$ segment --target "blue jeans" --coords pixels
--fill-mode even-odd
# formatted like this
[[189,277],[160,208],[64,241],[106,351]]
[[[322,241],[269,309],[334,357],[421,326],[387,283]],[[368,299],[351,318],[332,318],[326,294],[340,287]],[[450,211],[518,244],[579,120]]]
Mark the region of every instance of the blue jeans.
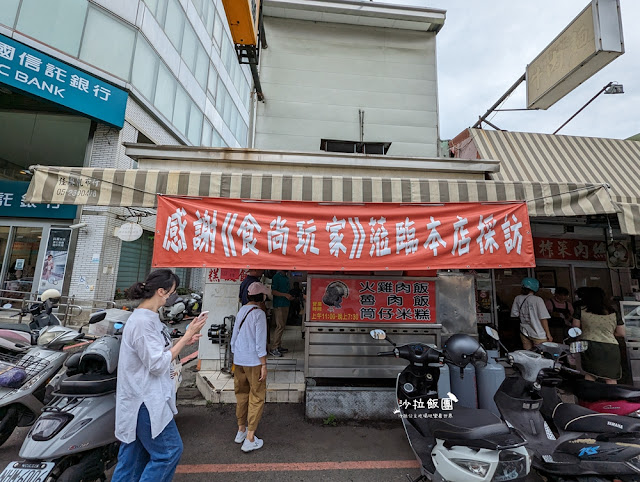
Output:
[[156,438],[152,440],[149,412],[143,403],[138,413],[136,432],[136,441],[129,443],[122,443],[119,450],[118,463],[114,472],[111,482],[131,482],[135,481],[144,482],[168,482],[172,480],[183,451],[183,444],[174,420],[172,420]]

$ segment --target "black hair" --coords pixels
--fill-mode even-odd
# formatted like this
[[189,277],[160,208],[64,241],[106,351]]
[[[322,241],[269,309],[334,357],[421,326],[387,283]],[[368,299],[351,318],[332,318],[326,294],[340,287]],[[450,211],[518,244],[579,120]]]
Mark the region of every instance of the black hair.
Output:
[[144,282],[138,282],[136,283],[126,290],[125,294],[128,299],[151,299],[157,290],[161,288],[168,291],[175,285],[176,290],[179,285],[180,281],[179,277],[169,269],[158,269],[148,274]]
[[253,302],[264,302],[265,300],[265,294],[263,293],[257,293],[259,294],[251,295],[247,295],[247,297],[248,301]]
[[606,299],[606,295],[603,289],[598,287],[594,287],[588,289],[588,296],[584,300],[585,310],[591,313],[599,315],[606,315],[614,312],[613,308],[609,304]]
[[563,287],[557,287],[555,290],[555,294],[558,295],[563,296],[567,296],[569,295],[569,291],[567,288]]

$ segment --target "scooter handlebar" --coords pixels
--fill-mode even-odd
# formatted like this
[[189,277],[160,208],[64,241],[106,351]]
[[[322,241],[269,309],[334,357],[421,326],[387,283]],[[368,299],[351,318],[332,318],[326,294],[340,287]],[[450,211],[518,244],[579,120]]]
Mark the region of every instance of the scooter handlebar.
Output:
[[391,350],[393,351],[382,352],[378,352],[377,356],[397,356],[396,350]]
[[582,374],[580,371],[567,367],[561,364],[559,364],[560,366],[560,372],[565,373],[571,375],[576,375],[581,376]]

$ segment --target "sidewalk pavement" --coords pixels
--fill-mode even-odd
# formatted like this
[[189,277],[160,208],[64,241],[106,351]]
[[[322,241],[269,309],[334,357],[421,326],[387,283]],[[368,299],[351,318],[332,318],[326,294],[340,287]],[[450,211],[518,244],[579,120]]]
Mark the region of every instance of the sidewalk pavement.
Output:
[[211,404],[203,406],[180,406],[176,421],[184,442],[184,452],[174,480],[179,481],[311,481],[407,481],[406,473],[413,479],[419,475],[418,464],[406,439],[401,421],[353,423],[348,420],[336,420],[335,424],[305,421],[303,404],[265,404],[264,413],[256,434],[265,441],[262,449],[244,454],[233,440],[236,433],[235,405],[223,404]]

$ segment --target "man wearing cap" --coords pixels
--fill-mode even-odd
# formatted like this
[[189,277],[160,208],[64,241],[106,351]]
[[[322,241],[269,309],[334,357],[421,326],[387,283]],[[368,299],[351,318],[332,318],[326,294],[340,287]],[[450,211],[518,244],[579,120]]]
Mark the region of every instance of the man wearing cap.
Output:
[[241,305],[246,305],[248,302],[248,288],[252,283],[256,282],[260,282],[261,278],[264,273],[264,270],[253,269],[249,269],[246,278],[242,282],[240,286],[239,293],[239,298]]
[[248,303],[242,307],[237,314],[230,345],[234,358],[234,389],[237,401],[236,414],[238,425],[238,431],[235,438],[236,443],[242,444],[241,448],[244,453],[259,449],[263,446],[263,441],[254,435],[262,414],[266,396],[266,389],[267,367],[266,363],[267,347],[267,325],[265,312],[259,307],[270,293],[267,287],[259,282],[255,282],[248,286]]

